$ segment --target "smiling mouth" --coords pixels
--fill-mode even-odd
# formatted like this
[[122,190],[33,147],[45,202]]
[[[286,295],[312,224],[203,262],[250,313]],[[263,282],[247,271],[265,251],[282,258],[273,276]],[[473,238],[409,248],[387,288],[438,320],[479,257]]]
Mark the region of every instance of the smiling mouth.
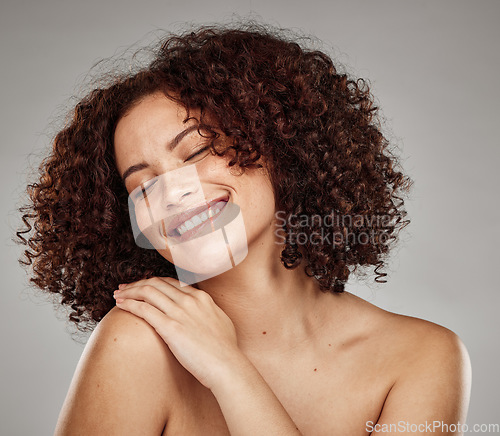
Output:
[[210,218],[214,218],[219,215],[226,205],[227,201],[218,201],[215,205],[211,207],[207,207],[204,211],[195,215],[191,218],[185,221],[179,226],[174,229],[168,233],[168,236],[173,237],[178,237],[183,235],[187,232],[192,230],[194,231],[201,227],[206,221],[210,221]]
[[164,223],[162,223],[163,231],[163,235],[178,240],[185,240],[190,238],[199,232],[202,228],[206,228],[211,223],[222,213],[229,201],[229,196],[227,195],[207,203],[204,205],[179,214],[172,219],[168,225],[168,230],[165,229]]

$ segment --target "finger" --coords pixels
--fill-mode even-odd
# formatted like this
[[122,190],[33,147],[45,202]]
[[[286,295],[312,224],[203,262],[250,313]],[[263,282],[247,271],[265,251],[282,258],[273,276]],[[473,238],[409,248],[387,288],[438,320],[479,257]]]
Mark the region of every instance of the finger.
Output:
[[161,279],[175,287],[179,290],[186,293],[191,293],[196,291],[197,289],[192,286],[188,285],[184,282],[173,278],[171,277],[159,277],[157,278]]
[[137,286],[143,286],[147,284],[156,283],[160,284],[163,282],[168,284],[185,293],[191,293],[199,290],[171,277],[156,277],[144,279],[138,281],[120,285],[119,288],[124,289]]
[[155,329],[159,335],[167,341],[169,326],[175,321],[163,312],[146,302],[130,299],[126,299],[122,302],[117,302],[117,307],[123,310],[125,310],[143,319]]
[[152,278],[141,280],[122,287],[121,290],[125,290],[147,286],[154,286],[163,293],[178,304],[183,304],[187,296],[194,296],[194,293],[199,291],[189,286],[181,288],[178,280],[168,277],[152,277]]
[[171,295],[175,302],[181,306],[186,308],[190,304],[195,300],[209,304],[213,303],[213,299],[211,298],[209,294],[202,290],[186,285],[185,287],[181,287],[179,281],[170,277],[157,277],[167,282],[186,295],[184,298],[181,293],[171,294]]
[[161,290],[152,285],[144,285],[142,286],[133,286],[129,288],[123,289],[118,292],[115,292],[114,296],[117,300],[117,304],[120,304],[123,299],[131,299],[148,303],[150,305],[155,307],[162,312],[170,316],[174,316],[178,315],[179,309],[179,305]]

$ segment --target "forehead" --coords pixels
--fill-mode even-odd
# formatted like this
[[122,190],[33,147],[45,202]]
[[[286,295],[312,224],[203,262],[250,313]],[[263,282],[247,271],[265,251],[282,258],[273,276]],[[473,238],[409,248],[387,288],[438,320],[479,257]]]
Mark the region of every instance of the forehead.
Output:
[[152,128],[175,129],[182,126],[187,113],[184,107],[166,96],[162,93],[158,92],[145,97],[131,107],[119,120],[116,126],[114,134],[114,139],[115,143],[125,139],[131,136],[144,135],[151,131]]
[[[153,156],[163,155],[166,149],[166,144],[170,143],[175,136],[190,125],[198,123],[194,120],[185,121],[188,115],[186,110],[182,105],[167,97],[160,91],[143,98],[129,109],[118,121],[113,136],[113,150],[116,163],[119,171],[125,171],[125,166],[147,160]],[[191,109],[189,115],[196,118],[200,115],[198,110]]]

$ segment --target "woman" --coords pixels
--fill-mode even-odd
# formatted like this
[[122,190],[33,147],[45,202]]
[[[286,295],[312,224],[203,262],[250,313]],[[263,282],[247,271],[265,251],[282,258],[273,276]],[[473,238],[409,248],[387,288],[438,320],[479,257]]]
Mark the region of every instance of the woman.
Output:
[[[343,435],[397,433],[425,433],[431,424],[436,434],[449,434],[450,426],[465,422],[470,388],[470,365],[467,351],[456,333],[428,321],[386,312],[344,290],[350,274],[373,264],[379,282],[386,274],[379,271],[399,231],[408,223],[401,196],[411,187],[378,126],[377,108],[365,83],[338,72],[327,54],[304,49],[282,34],[254,25],[237,28],[203,27],[195,32],[165,37],[152,62],[138,72],[115,77],[110,85],[97,87],[76,106],[72,119],[55,138],[53,150],[41,167],[41,180],[29,186],[32,204],[23,209],[26,228],[17,234],[29,246],[24,263],[34,265],[34,284],[61,297],[61,303],[74,309],[69,318],[79,327],[98,322],[80,359],[54,434],[133,435],[249,435],[266,434]],[[22,236],[34,229],[28,240]]]

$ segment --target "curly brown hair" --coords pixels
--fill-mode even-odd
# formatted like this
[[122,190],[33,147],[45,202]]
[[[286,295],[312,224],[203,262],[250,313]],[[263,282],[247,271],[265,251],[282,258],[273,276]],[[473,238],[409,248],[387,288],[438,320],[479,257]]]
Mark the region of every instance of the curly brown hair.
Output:
[[[348,239],[338,244],[314,244],[309,240],[299,248],[297,241],[289,237],[280,258],[285,268],[295,268],[305,260],[306,273],[318,281],[322,291],[342,292],[350,274],[360,266],[375,265],[376,281],[382,281],[384,260],[401,229],[408,224],[401,194],[409,190],[413,181],[402,173],[397,157],[388,149],[389,142],[382,133],[379,112],[366,81],[339,72],[329,56],[321,51],[304,48],[278,30],[253,24],[228,28],[221,25],[200,27],[194,32],[167,34],[156,48],[154,59],[135,73],[115,73],[112,83],[89,92],[76,106],[72,117],[55,137],[51,153],[41,163],[36,182],[28,185],[29,204],[19,208],[25,227],[15,232],[20,242],[28,247],[19,261],[23,266],[32,266],[31,282],[41,289],[60,297],[60,304],[72,307],[68,318],[80,329],[100,321],[115,304],[112,292],[117,285],[155,276],[176,276],[175,267],[156,251],[141,248],[135,243],[128,214],[127,192],[116,168],[113,151],[113,133],[118,120],[145,96],[161,90],[187,108],[200,110],[200,124],[207,115],[232,142],[225,150],[216,150],[212,140],[211,150],[221,156],[232,149],[234,156],[228,164],[246,168],[260,166],[256,161],[263,155],[271,164],[270,176],[276,199],[276,210],[284,212],[286,217],[305,215],[382,215],[391,219],[384,224],[336,225],[331,229],[345,235],[371,231],[374,238],[368,243]],[[310,235],[319,231],[321,224],[314,222],[300,229]],[[286,235],[293,233],[290,219],[282,227]]]

